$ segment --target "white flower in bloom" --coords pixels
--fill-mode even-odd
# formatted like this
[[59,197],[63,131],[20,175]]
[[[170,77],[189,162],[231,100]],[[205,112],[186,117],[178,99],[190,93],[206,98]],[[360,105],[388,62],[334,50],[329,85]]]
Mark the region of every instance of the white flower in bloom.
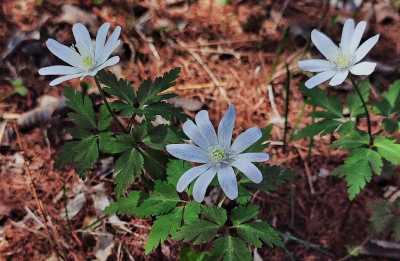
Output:
[[41,68],[38,73],[41,75],[63,75],[51,81],[49,85],[53,86],[65,81],[76,78],[82,78],[86,76],[95,76],[97,72],[107,67],[117,64],[119,61],[119,56],[114,56],[109,58],[113,51],[117,48],[120,43],[119,37],[121,32],[121,27],[117,26],[109,38],[106,40],[110,25],[109,23],[104,23],[98,30],[95,43],[93,43],[88,30],[82,23],[73,24],[72,30],[76,43],[74,47],[68,47],[60,43],[53,39],[48,39],[46,43],[49,50],[56,56],[67,63],[72,66],[58,65]]
[[261,138],[262,134],[259,128],[254,127],[247,130],[239,135],[231,145],[232,135],[236,114],[234,106],[230,105],[218,127],[218,135],[215,131],[210,121],[207,111],[203,110],[196,114],[195,119],[195,123],[188,119],[183,125],[183,131],[191,140],[195,144],[172,144],[166,146],[167,151],[172,155],[177,158],[197,163],[202,163],[203,165],[194,167],[185,172],[180,178],[177,184],[177,191],[181,192],[185,190],[191,182],[197,179],[194,184],[193,191],[193,197],[198,202],[203,201],[207,188],[217,174],[219,184],[227,197],[232,200],[238,197],[238,187],[235,173],[232,167],[236,168],[242,172],[252,181],[256,183],[260,183],[263,177],[260,171],[252,162],[262,162],[268,160],[268,154],[263,152],[255,153],[242,153],[248,148]]
[[370,38],[360,45],[361,40],[367,24],[364,20],[360,22],[355,26],[354,19],[347,19],[345,22],[342,33],[341,40],[339,47],[335,45],[329,37],[315,29],[311,32],[311,40],[316,47],[323,55],[328,60],[318,59],[314,59],[299,61],[299,67],[303,70],[313,72],[319,72],[304,83],[307,88],[312,88],[330,79],[329,84],[331,86],[336,86],[344,82],[349,73],[356,75],[370,75],[374,70],[376,66],[376,63],[370,62],[360,62],[375,45],[379,39],[379,35],[376,35]]

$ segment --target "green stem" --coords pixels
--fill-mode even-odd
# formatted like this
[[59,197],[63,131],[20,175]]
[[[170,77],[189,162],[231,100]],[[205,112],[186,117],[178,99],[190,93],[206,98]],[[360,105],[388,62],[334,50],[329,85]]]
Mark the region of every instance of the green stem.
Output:
[[369,112],[365,101],[359,89],[358,85],[355,80],[351,77],[350,78],[354,88],[358,95],[362,103],[367,118],[368,130],[369,140],[369,144],[371,147],[374,143],[374,139],[372,134],[371,121]]
[[[309,140],[307,155],[307,161],[310,162],[312,154],[312,149],[314,145],[314,137],[310,137]],[[315,122],[315,119],[314,114],[316,110],[316,106],[314,105],[313,104],[313,109],[312,113],[313,111],[312,118],[312,124],[316,123]]]
[[290,83],[291,77],[289,67],[287,63],[286,66],[286,73],[287,77],[286,78],[285,89],[286,93],[285,102],[285,121],[284,126],[283,145],[283,151],[286,152],[287,146],[287,141],[288,123],[289,106],[290,92]]
[[96,76],[94,77],[96,84],[96,85],[100,93],[105,104],[107,109],[118,124],[121,129],[128,133],[128,131],[124,126],[120,119],[117,116],[112,110],[110,105],[107,100],[106,97],[104,90],[101,87],[101,85]]

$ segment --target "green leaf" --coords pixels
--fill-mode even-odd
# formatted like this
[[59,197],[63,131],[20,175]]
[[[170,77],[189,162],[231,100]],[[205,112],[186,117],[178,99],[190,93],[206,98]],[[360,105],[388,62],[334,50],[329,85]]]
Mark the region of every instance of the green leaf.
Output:
[[231,218],[234,225],[239,225],[243,223],[247,222],[257,217],[258,213],[259,213],[259,209],[257,206],[253,205],[250,205],[246,206],[239,206],[232,210]]
[[370,149],[364,148],[360,148],[352,151],[350,156],[346,159],[344,164],[336,169],[335,172],[344,175],[348,188],[348,193],[351,200],[355,198],[371,179],[372,178],[373,170],[378,176],[381,172],[383,164],[381,156],[377,152]]
[[212,240],[221,226],[217,224],[204,220],[200,219],[184,225],[176,234],[173,238],[176,240],[192,241],[193,244],[200,244],[208,242]]
[[169,158],[168,158],[164,152],[150,149],[151,148],[146,148],[144,152],[143,153],[144,161],[144,165],[146,170],[153,178],[158,179],[165,179],[166,165]]
[[180,253],[179,260],[182,261],[204,261],[206,260],[207,252],[203,251],[196,251],[190,248],[191,247],[184,246]]
[[140,209],[137,213],[138,216],[143,217],[147,217],[157,215],[161,215],[169,212],[176,207],[176,206],[180,201],[174,186],[163,182],[156,181],[155,185],[154,190],[146,200],[140,205]]
[[310,125],[309,125],[302,129],[297,132],[292,138],[296,140],[301,139],[307,137],[313,137],[317,135],[321,135],[322,136],[333,132],[339,129],[339,128],[342,124],[342,122],[336,120],[326,119]]
[[383,118],[383,125],[385,130],[390,133],[394,133],[394,132],[398,131],[400,126],[399,121],[394,120],[389,118],[385,118],[384,120]]
[[225,261],[251,261],[252,257],[251,253],[245,242],[239,238],[230,236],[224,236],[214,241],[214,246],[211,254],[214,260],[220,260],[221,258]]
[[217,224],[221,226],[224,225],[227,219],[226,209],[215,207],[209,207],[202,205],[202,209],[201,213],[204,218]]
[[[352,93],[354,94],[349,95],[347,99],[351,117],[357,117],[364,114],[365,113],[364,108],[360,99],[360,98],[357,93]],[[360,82],[359,81],[358,86],[361,94],[365,102],[367,102],[369,98],[371,86],[368,80],[364,80]]]
[[72,114],[75,122],[77,124],[84,128],[86,128],[89,126],[95,129],[97,128],[93,106],[91,99],[86,95],[84,95],[80,92],[68,87],[64,88],[64,95],[66,99],[66,105],[70,108],[76,112],[76,114]]
[[149,234],[148,239],[144,248],[146,255],[150,253],[167,239],[170,234],[175,234],[178,228],[180,227],[182,218],[182,208],[176,208],[174,211],[166,215],[158,216],[154,222],[151,230]]
[[97,127],[99,131],[103,131],[109,128],[111,124],[112,120],[112,116],[108,110],[107,109],[106,105],[102,105],[100,108],[99,115],[98,123],[98,127]]
[[357,131],[353,131],[345,135],[341,136],[338,140],[333,143],[332,146],[336,148],[349,149],[353,149],[368,145],[369,143],[369,136],[365,134],[363,134]]
[[116,185],[115,190],[118,198],[122,197],[123,194],[128,187],[133,181],[135,177],[141,173],[143,168],[143,157],[138,150],[134,148],[126,152],[120,156],[115,165],[115,171],[114,169],[115,177],[115,181]]
[[390,139],[388,139],[382,136],[380,136],[375,138],[374,146],[376,146],[379,154],[385,159],[395,165],[400,165],[400,144],[395,143],[395,141]]
[[127,197],[123,197],[118,199],[117,201],[113,202],[108,206],[105,208],[104,213],[109,215],[116,214],[135,215],[136,211],[140,198],[140,192],[138,191],[134,191],[129,193]]
[[262,135],[262,137],[255,143],[246,150],[246,152],[260,152],[267,148],[268,144],[265,142],[271,137],[271,133],[273,126],[272,124],[271,124],[266,127],[261,129]]
[[28,92],[28,90],[24,85],[23,80],[19,78],[16,79],[11,81],[10,82],[14,88],[14,92],[21,96],[26,96]]
[[398,109],[400,105],[400,80],[396,80],[396,81],[392,83],[389,87],[389,90],[383,95],[390,105],[392,109],[392,111],[398,110]]
[[149,126],[147,129],[147,136],[143,138],[143,143],[144,143],[149,147],[156,150],[165,150],[166,145],[171,144],[175,144],[181,142],[181,140],[178,136],[172,129],[171,127],[164,125],[159,125],[155,127]]
[[193,201],[185,205],[184,210],[183,219],[185,224],[191,223],[199,219],[199,215],[201,210],[201,204]]
[[240,237],[250,244],[258,248],[262,246],[262,242],[267,243],[270,247],[277,246],[281,247],[284,245],[280,234],[267,223],[265,222],[257,222],[253,223],[238,224],[234,226],[239,236]]
[[179,179],[185,172],[191,168],[192,168],[192,165],[189,163],[185,161],[181,160],[170,160],[168,164],[167,165],[167,169],[166,171],[167,175],[167,179],[168,183],[174,186],[176,186]]
[[289,169],[287,169],[277,166],[272,166],[261,164],[257,166],[263,174],[263,179],[261,183],[257,184],[253,183],[249,181],[244,183],[245,187],[256,190],[259,190],[267,192],[273,192],[277,190],[282,184],[286,183],[294,178],[295,176],[294,172]]
[[133,106],[136,100],[136,95],[132,86],[130,82],[126,80],[122,79],[117,79],[117,77],[112,73],[108,71],[102,70],[96,76],[96,77],[104,86],[104,90],[109,94],[118,97],[125,102],[130,105]]
[[104,132],[99,134],[99,147],[101,152],[109,154],[117,154],[125,151],[134,147],[134,141],[132,137],[126,134],[122,134],[114,136],[113,133],[109,132]]
[[312,105],[318,106],[327,110],[327,111],[337,115],[337,119],[342,117],[342,107],[339,99],[335,96],[329,96],[323,91],[318,88],[309,89],[302,85],[301,90],[308,98],[306,102]]

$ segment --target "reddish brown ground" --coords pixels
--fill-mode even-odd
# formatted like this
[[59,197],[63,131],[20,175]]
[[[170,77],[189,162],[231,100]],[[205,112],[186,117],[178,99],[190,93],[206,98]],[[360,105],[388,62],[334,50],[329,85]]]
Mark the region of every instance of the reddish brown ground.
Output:
[[[63,87],[49,88],[47,79],[38,76],[37,69],[55,61],[42,44],[50,35],[62,42],[71,42],[71,23],[90,18],[89,13],[96,14],[95,27],[104,21],[122,25],[124,46],[119,52],[123,62],[114,71],[136,83],[147,77],[154,77],[177,65],[183,69],[176,91],[180,95],[200,101],[204,107],[209,109],[214,120],[219,119],[229,102],[235,104],[238,112],[238,131],[254,125],[265,126],[270,123],[274,124],[272,141],[281,141],[284,129],[278,117],[284,114],[283,84],[285,80],[285,62],[290,65],[292,76],[289,122],[291,130],[305,126],[311,120],[305,115],[299,114],[304,105],[299,85],[305,78],[296,67],[298,58],[308,55],[306,41],[312,28],[320,27],[336,40],[340,37],[340,27],[332,24],[333,16],[342,21],[352,13],[339,9],[329,8],[320,1],[303,0],[299,1],[232,1],[231,5],[221,6],[210,0],[201,0],[189,5],[182,1],[107,1],[101,6],[92,5],[90,0],[81,1],[71,0],[62,2],[77,5],[83,10],[83,18],[71,13],[68,17],[62,16],[60,1],[48,0],[39,5],[36,0],[3,0],[0,7],[0,53],[5,53],[9,39],[25,32],[40,32],[41,40],[26,40],[8,56],[6,62],[0,64],[0,95],[5,95],[12,90],[8,80],[20,76],[30,91],[26,97],[12,96],[0,101],[0,116],[4,113],[22,113],[33,109],[42,95],[60,96]],[[0,147],[0,260],[47,260],[51,255],[54,259],[56,248],[73,260],[84,260],[93,258],[99,237],[83,233],[78,231],[92,222],[97,214],[91,198],[69,224],[59,217],[65,206],[65,197],[58,198],[65,187],[69,198],[75,195],[69,192],[81,182],[73,170],[56,170],[52,164],[63,137],[63,119],[58,116],[48,123],[21,132],[21,143],[26,147],[23,153],[15,138]],[[283,153],[280,144],[269,147],[272,158],[271,164],[283,165],[291,168],[298,174],[293,184],[286,184],[276,193],[258,195],[255,200],[261,203],[264,216],[282,231],[287,231],[301,239],[325,248],[332,254],[333,258],[298,243],[289,243],[288,248],[298,260],[336,260],[347,255],[346,247],[360,244],[369,234],[369,213],[368,204],[383,197],[383,185],[399,185],[398,179],[371,183],[351,205],[347,198],[345,182],[333,177],[316,177],[321,169],[332,170],[342,162],[344,154],[328,148],[329,138],[316,139],[310,162],[304,161],[307,151],[307,141],[292,142],[287,154]],[[368,36],[379,32],[382,39],[369,56],[383,64],[371,79],[375,90],[382,90],[397,77],[400,51],[400,23],[387,18],[379,23],[366,2],[366,6],[356,13],[355,18],[369,20]],[[128,252],[138,260],[175,260],[179,252],[177,244],[171,241],[150,256],[143,256],[143,247],[150,225],[149,220],[125,219],[131,234],[102,223],[100,230],[114,234],[114,246],[110,260],[128,260]],[[281,250],[264,248],[258,251],[264,260],[283,260],[286,254]],[[84,182],[88,189],[103,182],[108,193],[112,191],[112,181],[93,176]],[[32,220],[19,225],[29,209],[43,223],[47,223],[48,230],[41,228]],[[283,41],[283,33],[288,26],[301,33],[289,33],[288,38]],[[266,92],[269,84],[274,92],[272,101]],[[344,95],[346,91],[331,91],[332,95]],[[30,175],[24,169],[24,161],[29,165]],[[29,176],[33,177],[34,189],[29,185]],[[71,81],[72,85],[78,87],[79,81]],[[13,121],[8,120],[8,127],[12,127]],[[270,105],[275,102],[276,112]],[[311,194],[310,182],[315,192]],[[33,198],[35,190],[39,199]],[[312,176],[312,181],[308,181],[307,175]],[[150,20],[142,19],[147,14]],[[379,124],[378,119],[374,119],[375,125]]]

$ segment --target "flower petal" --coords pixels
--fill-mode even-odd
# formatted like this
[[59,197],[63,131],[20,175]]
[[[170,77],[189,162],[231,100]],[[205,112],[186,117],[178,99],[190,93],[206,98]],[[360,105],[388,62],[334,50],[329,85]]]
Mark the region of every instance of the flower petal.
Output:
[[65,75],[81,73],[82,71],[82,69],[76,67],[70,66],[58,65],[54,65],[56,66],[50,66],[39,69],[38,73],[41,75]]
[[341,37],[340,48],[347,54],[349,54],[350,48],[350,46],[355,28],[355,24],[353,19],[347,19],[344,24]]
[[193,187],[193,197],[195,201],[199,202],[199,203],[203,201],[208,187],[212,181],[215,176],[216,172],[216,168],[211,167],[205,172],[201,175],[199,177],[195,182],[194,186]]
[[199,163],[207,163],[208,161],[208,157],[204,150],[198,147],[191,144],[171,144],[166,146],[166,150],[172,155],[177,158],[188,161]]
[[98,59],[102,56],[102,52],[104,48],[108,32],[110,27],[110,23],[105,23],[98,29],[96,37],[95,50],[95,59],[96,63],[100,61],[100,59]]
[[217,136],[213,126],[209,118],[208,112],[206,110],[202,110],[196,114],[195,119],[196,124],[199,129],[200,133],[209,140],[209,144],[214,145],[216,145],[218,142]]
[[355,75],[369,75],[375,70],[376,64],[377,63],[369,62],[362,62],[355,65],[354,65],[350,68],[350,72]]
[[232,150],[238,153],[240,153],[245,150],[259,140],[262,136],[262,134],[259,128],[255,127],[251,128],[250,128],[243,132],[236,138],[231,147]]
[[84,25],[80,23],[75,23],[77,24],[74,24],[72,29],[74,37],[76,42],[76,46],[78,47],[79,51],[82,56],[91,56],[93,55],[92,46],[92,42],[89,31],[87,29]]
[[187,120],[183,125],[183,131],[187,137],[188,137],[197,145],[205,150],[207,150],[207,149],[209,146],[207,139],[204,137],[202,135],[198,128],[194,123],[192,120]]
[[252,162],[263,162],[268,160],[269,159],[269,155],[267,153],[263,152],[259,152],[257,153],[243,153],[238,155],[236,159],[239,160],[246,160]]
[[59,84],[65,81],[67,81],[75,78],[79,78],[85,75],[83,74],[85,73],[80,73],[76,74],[72,74],[59,77],[50,82],[49,86],[54,86]]
[[334,77],[330,80],[329,85],[331,86],[335,86],[339,85],[344,82],[348,75],[349,71],[347,70],[340,70],[342,71],[337,71],[337,72]]
[[336,71],[330,70],[331,71],[327,71],[319,73],[309,79],[305,82],[305,86],[310,89],[311,88],[313,88],[318,85],[328,80],[333,77],[336,73]]
[[362,44],[359,46],[355,53],[355,63],[356,63],[362,60],[374,46],[375,46],[379,39],[379,34],[372,37],[367,40]]
[[60,43],[53,39],[49,39],[46,41],[46,45],[50,51],[52,53],[59,58],[65,62],[75,67],[81,67],[81,56],[75,51],[73,49],[66,46]]
[[102,63],[108,59],[108,58],[112,53],[119,45],[121,41],[120,42],[119,38],[121,31],[121,27],[119,26],[117,26],[114,30],[110,37],[108,39],[105,45],[103,50],[101,51],[102,55],[98,57],[100,59],[95,62]]
[[207,171],[210,167],[209,165],[205,164],[203,165],[194,167],[186,171],[178,180],[176,188],[178,192],[182,192],[188,187],[191,182],[199,176]]
[[231,144],[233,130],[235,121],[236,115],[235,107],[233,105],[229,105],[227,112],[224,115],[218,127],[218,140],[220,145],[226,148],[230,146]]
[[238,169],[250,180],[255,183],[259,183],[262,181],[263,177],[261,172],[254,164],[247,160],[243,159],[240,159],[233,162],[232,165]]
[[321,72],[329,70],[331,70],[334,68],[334,64],[331,62],[327,60],[319,59],[310,59],[308,60],[302,60],[298,62],[298,64],[299,68],[305,71],[314,72]]
[[105,62],[99,66],[94,68],[90,73],[91,76],[95,76],[97,73],[99,71],[107,67],[113,66],[113,65],[117,64],[120,60],[119,56],[113,56]]
[[313,43],[316,47],[328,60],[333,61],[337,55],[338,53],[338,48],[332,41],[329,37],[315,29],[314,29],[311,34],[311,39]]
[[230,199],[233,200],[238,197],[238,187],[237,183],[236,176],[232,167],[228,166],[218,169],[217,174],[218,180],[221,187],[226,196]]
[[352,54],[353,54],[359,45],[361,40],[367,24],[365,21],[360,21],[356,26],[354,30],[350,45],[349,49],[349,53]]

